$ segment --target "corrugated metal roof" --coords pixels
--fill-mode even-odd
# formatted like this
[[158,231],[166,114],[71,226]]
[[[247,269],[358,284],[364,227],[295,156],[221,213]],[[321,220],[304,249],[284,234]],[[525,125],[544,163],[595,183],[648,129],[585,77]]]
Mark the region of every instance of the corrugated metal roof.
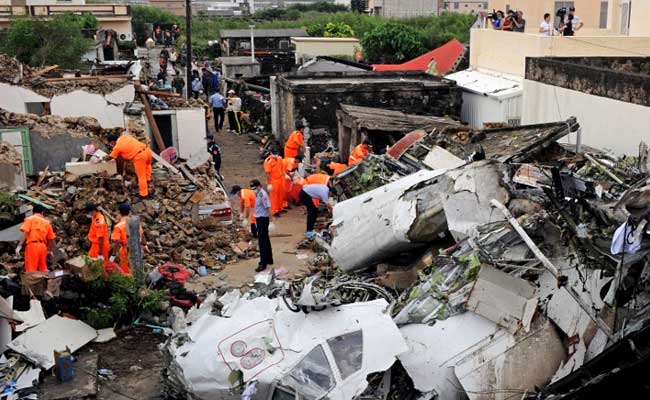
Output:
[[521,79],[513,76],[502,75],[468,69],[447,75],[445,78],[456,81],[457,85],[461,87],[465,90],[491,97],[498,99],[505,99],[521,95],[523,91],[522,83]]
[[[254,29],[254,37],[304,37],[309,36],[305,30],[301,29]],[[251,34],[250,29],[234,29],[230,30],[220,30],[220,38],[249,38]]]

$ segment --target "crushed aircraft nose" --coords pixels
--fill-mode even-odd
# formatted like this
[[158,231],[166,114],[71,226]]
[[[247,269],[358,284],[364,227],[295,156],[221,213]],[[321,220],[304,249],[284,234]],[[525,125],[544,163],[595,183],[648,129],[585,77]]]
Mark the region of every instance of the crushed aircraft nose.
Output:
[[170,339],[164,349],[168,363],[165,374],[168,392],[183,392],[197,399],[210,399],[228,397],[234,392],[241,393],[250,382],[257,381],[256,390],[251,399],[264,399],[298,395],[305,398],[315,399],[324,397],[343,400],[353,398],[363,392],[368,384],[366,378],[369,374],[389,369],[398,355],[408,350],[405,341],[389,315],[384,313],[389,304],[383,300],[344,305],[312,313],[297,313],[288,309],[279,298],[260,297],[251,300],[230,296],[230,302],[222,298],[229,310],[229,317],[222,317],[205,312],[190,326]]

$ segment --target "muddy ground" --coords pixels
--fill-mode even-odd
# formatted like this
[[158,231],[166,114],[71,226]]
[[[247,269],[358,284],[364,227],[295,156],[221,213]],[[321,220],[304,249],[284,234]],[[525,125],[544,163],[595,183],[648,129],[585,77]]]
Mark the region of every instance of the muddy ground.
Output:
[[[154,329],[143,327],[133,327],[118,333],[118,338],[106,344],[95,344],[82,349],[80,353],[93,351],[99,353],[99,367],[113,370],[114,380],[98,380],[99,392],[98,398],[104,400],[114,400],[134,399],[141,400],[162,399],[160,391],[160,372],[162,368],[162,359],[157,347],[167,339],[162,335],[154,333]],[[217,143],[221,146],[223,155],[222,170],[228,190],[233,184],[246,185],[253,178],[264,180],[263,166],[259,160],[259,144],[250,141],[247,135],[237,136],[222,131],[216,135]],[[307,272],[305,260],[299,259],[297,254],[312,254],[304,250],[296,251],[296,244],[303,239],[305,228],[305,208],[295,206],[275,221],[279,232],[283,237],[272,237],[275,264],[275,268],[287,269],[284,278]],[[252,282],[254,277],[258,259],[249,259],[226,265],[221,271],[206,277],[193,279],[186,287],[199,291],[218,286],[236,288],[243,287]],[[232,198],[233,207],[238,208],[239,204],[237,198]]]

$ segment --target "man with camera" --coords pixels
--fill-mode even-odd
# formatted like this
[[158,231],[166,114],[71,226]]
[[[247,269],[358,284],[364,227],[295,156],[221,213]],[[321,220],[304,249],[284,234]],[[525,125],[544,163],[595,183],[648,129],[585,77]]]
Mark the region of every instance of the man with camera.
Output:
[[514,27],[514,23],[515,15],[513,11],[514,10],[510,10],[508,11],[507,12],[507,16],[504,18],[499,30],[512,32]]
[[502,11],[494,11],[493,9],[493,12],[488,14],[487,18],[491,23],[493,29],[498,30],[500,29],[503,22],[504,15]]
[[525,30],[526,25],[526,21],[523,17],[523,11],[517,11],[512,21],[513,21],[513,31],[516,32],[523,33]]
[[575,15],[575,7],[570,7],[568,14],[566,8],[563,7],[557,11],[556,15],[559,17],[562,22],[559,30],[563,36],[574,36],[577,31],[581,29],[584,25],[584,24],[579,16]]

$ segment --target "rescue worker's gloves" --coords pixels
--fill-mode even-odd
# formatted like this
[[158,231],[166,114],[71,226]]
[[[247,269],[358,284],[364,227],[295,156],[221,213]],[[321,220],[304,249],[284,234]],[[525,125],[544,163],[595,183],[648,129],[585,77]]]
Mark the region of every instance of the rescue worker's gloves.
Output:
[[97,258],[97,260],[104,261],[104,259],[103,255],[99,255]]
[[22,249],[22,245],[18,245],[15,250],[15,254],[18,255],[20,255],[20,253]]

